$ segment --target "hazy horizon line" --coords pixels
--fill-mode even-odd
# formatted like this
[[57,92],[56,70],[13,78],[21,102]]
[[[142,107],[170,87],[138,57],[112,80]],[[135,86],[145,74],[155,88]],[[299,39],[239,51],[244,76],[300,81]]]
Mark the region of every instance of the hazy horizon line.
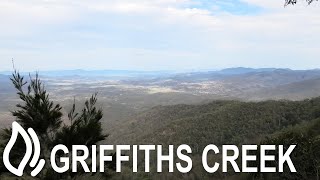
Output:
[[[48,72],[67,71],[84,71],[88,72],[97,71],[128,71],[135,72],[133,71],[140,72],[179,72],[208,71],[220,71],[230,69],[277,69],[297,70],[320,70],[320,68],[312,68],[300,69],[284,67],[256,67],[236,66],[231,66],[229,67],[220,68],[194,69],[163,69],[155,70],[135,69],[86,69],[82,68],[66,69],[57,69],[37,70],[26,70],[20,71],[17,67],[17,70],[23,73],[32,72]],[[0,73],[3,73],[14,72],[14,70],[0,70]]]

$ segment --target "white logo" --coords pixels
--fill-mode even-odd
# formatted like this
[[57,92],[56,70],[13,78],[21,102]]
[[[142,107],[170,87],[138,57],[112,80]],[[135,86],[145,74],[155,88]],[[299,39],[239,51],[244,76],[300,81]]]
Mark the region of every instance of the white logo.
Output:
[[[25,167],[29,161],[33,152],[33,157],[32,158],[29,164],[31,168],[35,167],[33,171],[31,172],[31,176],[36,176],[43,168],[45,164],[45,160],[43,159],[38,160],[40,156],[40,145],[39,140],[35,132],[32,128],[28,128],[28,134],[17,122],[13,122],[12,125],[12,134],[10,139],[7,145],[4,150],[3,155],[3,161],[6,168],[12,173],[18,176],[22,176]],[[22,136],[25,142],[26,146],[26,152],[21,162],[18,167],[18,168],[13,167],[9,160],[9,156],[10,152],[16,141],[18,136],[18,132]],[[36,165],[38,161],[39,160],[37,167]],[[33,147],[34,147],[34,151],[33,151]],[[32,144],[33,141],[33,146]]]

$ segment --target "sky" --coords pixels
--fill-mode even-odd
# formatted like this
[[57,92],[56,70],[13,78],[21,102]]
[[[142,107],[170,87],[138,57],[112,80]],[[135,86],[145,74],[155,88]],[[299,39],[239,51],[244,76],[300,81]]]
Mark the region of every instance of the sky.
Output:
[[12,70],[11,58],[13,58],[16,66],[20,71],[83,69],[89,70],[102,69],[141,70],[185,70],[218,69],[230,67],[271,67],[301,69],[309,69],[320,68],[319,50],[320,46],[320,12],[320,2],[316,2],[308,6],[304,0],[300,0],[297,5],[284,7],[284,0],[111,0],[0,0],[0,71]]

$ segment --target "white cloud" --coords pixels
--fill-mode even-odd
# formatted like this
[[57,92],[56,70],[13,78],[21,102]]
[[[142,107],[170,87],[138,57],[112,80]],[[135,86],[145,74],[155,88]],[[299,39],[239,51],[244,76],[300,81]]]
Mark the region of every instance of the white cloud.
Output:
[[[122,63],[126,64],[130,61],[120,55],[116,57],[116,53],[121,53],[121,49],[125,52],[132,52],[127,49],[133,49],[145,55],[141,56],[132,55],[132,59],[136,60],[143,57],[144,62],[153,60],[157,61],[164,58],[169,59],[166,63],[182,57],[190,61],[199,58],[203,58],[203,66],[212,65],[229,65],[235,62],[245,62],[250,64],[246,58],[252,58],[254,62],[260,56],[275,59],[280,56],[291,57],[292,61],[297,61],[301,57],[306,57],[305,61],[310,62],[310,66],[315,66],[317,55],[317,48],[320,44],[320,37],[316,36],[320,29],[319,3],[315,3],[309,6],[303,3],[293,6],[283,7],[284,1],[280,0],[240,0],[250,6],[258,6],[262,11],[252,14],[241,15],[224,10],[222,6],[218,8],[210,7],[204,7],[200,0],[90,0],[31,0],[27,1],[21,0],[1,0],[0,5],[0,23],[4,28],[0,28],[0,36],[2,40],[0,44],[0,58],[7,58],[9,54],[21,54],[27,54],[29,59],[39,57],[44,58],[52,53],[57,53],[56,58],[66,59],[73,58],[84,59],[85,49],[99,49],[94,57],[99,60],[105,57],[122,59]],[[208,62],[212,59],[221,59],[221,62]],[[277,60],[272,60],[269,65],[278,64]],[[108,53],[113,55],[109,56],[101,50],[106,48]],[[283,65],[287,62],[290,67],[289,61],[281,59]],[[28,56],[28,48],[33,55]],[[70,55],[68,53],[79,53],[76,55]],[[176,56],[180,54],[188,54],[184,56]],[[234,58],[243,58],[238,61]]]

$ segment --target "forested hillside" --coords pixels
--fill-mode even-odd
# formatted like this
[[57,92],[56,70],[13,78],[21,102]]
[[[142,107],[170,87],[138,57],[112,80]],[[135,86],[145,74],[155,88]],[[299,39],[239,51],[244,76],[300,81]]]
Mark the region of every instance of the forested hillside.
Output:
[[[320,98],[314,98],[301,101],[275,101],[253,102],[227,101],[214,101],[208,104],[198,105],[188,105],[158,106],[140,115],[133,120],[127,122],[110,137],[114,144],[158,144],[167,145],[171,144],[175,145],[186,144],[192,146],[193,151],[192,155],[195,164],[192,172],[184,176],[180,174],[162,174],[161,178],[167,177],[198,179],[205,179],[214,177],[219,179],[227,177],[232,178],[250,178],[257,177],[266,179],[270,178],[294,176],[294,178],[303,179],[316,178],[316,168],[311,169],[309,163],[298,163],[301,161],[311,161],[314,168],[319,165],[319,161],[313,161],[315,158],[308,153],[311,153],[309,145],[307,148],[304,140],[313,139],[314,142],[319,142],[320,131],[319,127],[320,107]],[[288,173],[271,175],[267,176],[263,175],[252,175],[248,174],[234,175],[233,173],[225,174],[221,173],[209,174],[204,172],[200,163],[202,150],[207,144],[215,144],[219,146],[223,144],[234,144],[238,145],[247,144],[298,144],[294,160],[294,164],[298,164],[297,171],[300,172],[293,175]],[[219,157],[212,157],[212,161],[219,161]],[[315,151],[320,151],[319,144],[315,147]],[[151,177],[159,177],[159,174],[154,173]],[[301,149],[300,145],[309,149]],[[296,135],[301,136],[297,141]],[[122,173],[121,177],[126,177]],[[313,138],[318,137],[317,141]]]
[[214,101],[210,103],[201,105],[186,105],[158,106],[141,114],[132,120],[125,123],[119,128],[121,132],[111,135],[117,137],[117,143],[155,143],[178,144],[186,143],[188,144],[196,142],[201,147],[209,143],[222,144],[240,144],[248,142],[258,141],[262,138],[269,134],[290,126],[314,119],[320,116],[320,98],[316,98],[300,101],[274,101],[252,102],[228,101]]
[[[138,173],[132,173],[131,163],[124,163],[122,173],[112,173],[112,179],[221,179],[295,179],[319,179],[320,155],[320,97],[298,101],[280,100],[258,101],[260,102],[231,100],[211,100],[202,96],[183,94],[178,97],[173,93],[160,93],[138,96],[130,94],[125,95],[125,91],[118,95],[118,91],[112,91],[116,96],[109,97],[101,86],[94,88],[100,92],[102,101],[101,105],[104,109],[106,119],[101,119],[101,129],[110,135],[102,144],[146,144],[163,145],[165,153],[169,144],[176,145],[187,144],[191,146],[192,152],[193,169],[190,173],[184,174],[177,172],[167,173],[167,163],[164,163],[164,173],[157,173],[155,167],[157,163],[151,163],[151,173],[144,173],[143,155],[138,154],[139,162]],[[201,161],[201,155],[204,147],[210,144],[218,145],[233,144],[240,146],[244,144],[298,144],[292,158],[296,166],[298,173],[289,173],[287,168],[284,173],[278,174],[236,174],[231,171],[224,173],[220,170],[213,174],[205,173]],[[305,92],[316,92],[316,86],[310,86],[316,79],[312,79],[279,86],[291,90],[293,94],[300,93],[295,89],[301,89]],[[209,155],[209,163],[220,162],[222,157],[218,155]],[[188,103],[194,98],[208,103],[188,104],[168,105],[166,104]],[[91,88],[82,84],[76,87],[88,87],[76,91],[83,93]],[[7,117],[11,117],[8,112],[1,122],[5,124],[10,124]],[[156,162],[155,152],[151,152],[151,162]],[[273,78],[267,78],[263,76],[266,82],[271,82]],[[75,139],[79,139],[79,135],[84,135],[88,133],[79,133]],[[52,94],[62,94],[59,90]],[[63,86],[58,85],[57,89],[61,90]],[[16,101],[9,102],[4,105],[12,104]],[[66,137],[71,136],[65,130]],[[110,99],[118,104],[110,103]],[[59,96],[53,96],[57,101]],[[61,104],[67,104],[65,99]],[[70,101],[72,108],[72,102],[81,102],[75,101]],[[284,89],[281,93],[286,94]],[[4,98],[9,96],[3,94]],[[159,105],[153,107],[154,103]],[[294,88],[300,86],[304,88]],[[0,171],[5,169],[0,167]]]

